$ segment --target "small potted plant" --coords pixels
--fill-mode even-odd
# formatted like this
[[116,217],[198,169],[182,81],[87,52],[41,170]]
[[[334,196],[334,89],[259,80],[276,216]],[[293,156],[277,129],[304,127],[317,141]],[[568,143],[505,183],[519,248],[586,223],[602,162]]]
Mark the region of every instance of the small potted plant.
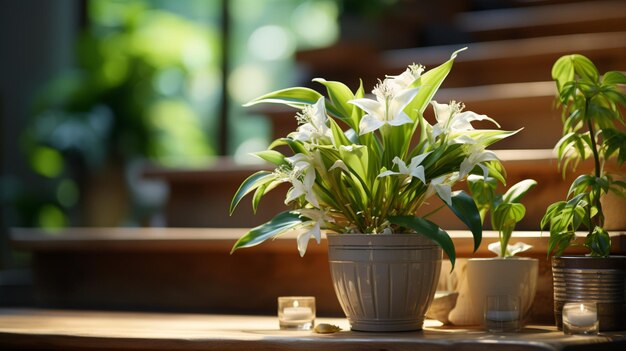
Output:
[[[495,153],[484,148],[516,132],[474,129],[471,122],[481,120],[494,121],[487,116],[464,110],[461,103],[441,104],[431,100],[450,70],[457,52],[446,63],[426,72],[422,66],[412,65],[399,75],[385,77],[373,90],[374,99],[365,96],[362,85],[354,93],[341,82],[314,79],[327,89],[328,98],[309,88],[291,88],[267,94],[249,103],[283,103],[301,110],[296,116],[300,124],[296,131],[272,143],[268,150],[257,153],[259,157],[275,165],[275,171],[260,171],[247,178],[236,192],[231,205],[231,213],[244,196],[253,192],[252,205],[256,210],[263,195],[282,183],[291,183],[285,202],[293,205],[293,209],[279,214],[267,223],[252,229],[235,243],[233,250],[253,246],[296,228],[301,230],[297,238],[298,249],[303,256],[311,237],[320,240],[321,229],[328,229],[329,258],[335,291],[353,329],[364,331],[421,330],[424,316],[433,297],[441,265],[442,248],[454,265],[455,255],[454,244],[446,231],[426,218],[415,216],[416,212],[434,194],[471,229],[476,249],[482,238],[482,225],[479,212],[472,197],[462,191],[452,191],[453,185],[463,181],[473,172],[502,179],[501,165]],[[422,116],[429,104],[434,108],[437,123],[431,124]],[[288,156],[276,150],[277,146],[287,146],[294,155]]]
[[[594,162],[591,174],[582,174],[575,179],[569,189],[566,200],[557,202],[549,206],[541,222],[541,228],[550,228],[549,252],[554,254],[552,262],[554,284],[555,316],[558,328],[562,327],[562,307],[566,301],[596,301],[601,330],[626,330],[626,256],[610,256],[611,239],[605,227],[605,215],[601,199],[610,192],[626,199],[626,183],[615,178],[614,174],[608,172],[607,161],[612,160],[619,169],[626,159],[626,134],[623,129],[624,118],[619,109],[619,105],[626,106],[626,95],[620,86],[626,83],[626,76],[620,72],[613,71],[600,75],[594,64],[586,57],[575,54],[561,57],[555,63],[552,69],[552,77],[556,82],[558,93],[558,102],[562,109],[563,135],[555,147],[560,167],[564,174],[569,170],[573,171],[580,162],[590,158]],[[585,247],[590,253],[584,256],[564,256],[564,250],[572,245]],[[576,232],[585,230],[584,239],[576,236]]]
[[515,254],[528,250],[532,246],[519,242],[513,245],[508,245],[516,226],[525,217],[526,209],[520,201],[530,189],[536,186],[537,182],[531,179],[521,181],[510,187],[503,195],[496,192],[498,184],[497,179],[476,175],[469,175],[468,180],[469,189],[479,209],[482,222],[490,214],[492,229],[498,231],[498,241],[490,244],[488,248],[498,256],[494,258],[472,258],[467,261],[465,275],[465,282],[461,283],[457,305],[451,312],[449,318],[452,323],[458,325],[474,325],[483,323],[483,307],[487,296],[505,295],[512,296],[519,296],[522,318],[528,314],[532,305],[536,289],[538,269],[538,259],[514,256]]

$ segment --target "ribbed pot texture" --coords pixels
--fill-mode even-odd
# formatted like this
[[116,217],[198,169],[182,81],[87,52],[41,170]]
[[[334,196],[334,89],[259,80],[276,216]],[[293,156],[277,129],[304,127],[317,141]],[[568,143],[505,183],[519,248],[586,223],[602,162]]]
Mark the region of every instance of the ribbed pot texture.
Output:
[[371,235],[363,234],[328,234],[329,260],[334,289],[345,314],[350,322],[352,330],[377,332],[422,330],[424,316],[433,299],[441,269],[442,251],[433,241],[419,234]]
[[558,329],[562,330],[562,312],[563,306],[566,302],[591,301],[597,303],[599,325],[600,331],[626,330],[626,256],[613,256],[605,258],[578,256],[565,256],[561,257],[553,257],[552,262],[554,293],[554,310],[555,318]]

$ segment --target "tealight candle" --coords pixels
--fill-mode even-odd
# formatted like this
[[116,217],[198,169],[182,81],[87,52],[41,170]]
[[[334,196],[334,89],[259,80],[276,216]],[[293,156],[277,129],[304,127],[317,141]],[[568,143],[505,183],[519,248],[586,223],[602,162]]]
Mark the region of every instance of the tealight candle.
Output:
[[278,311],[279,325],[281,329],[309,330],[313,328],[315,316],[315,297],[278,297]]
[[500,295],[496,296],[487,296],[485,303],[484,320],[486,330],[490,332],[512,332],[517,331],[521,328],[520,307],[520,296]]
[[562,310],[563,322],[563,330],[565,334],[573,334],[594,335],[598,335],[599,326],[596,303],[594,302],[569,302],[564,305]]

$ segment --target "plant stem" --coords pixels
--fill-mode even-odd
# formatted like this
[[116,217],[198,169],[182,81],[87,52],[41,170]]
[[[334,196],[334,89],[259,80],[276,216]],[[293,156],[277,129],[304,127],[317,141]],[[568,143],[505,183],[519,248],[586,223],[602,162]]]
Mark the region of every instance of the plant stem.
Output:
[[[595,172],[596,182],[600,178],[602,172],[599,153],[597,148],[597,144],[595,138],[595,131],[591,119],[588,115],[589,100],[585,98],[585,118],[587,121],[587,125],[590,135],[591,147],[594,158]],[[591,197],[594,206],[598,209],[598,213],[589,229],[589,235],[593,232],[595,225],[602,227],[604,223],[601,204],[600,202],[601,190],[600,192]],[[595,192],[596,188],[592,188],[592,192]]]
[[595,133],[591,119],[587,118],[587,114],[589,102],[586,99],[585,104],[585,117],[587,120],[587,124],[590,134],[591,146],[594,158],[595,170],[595,175],[598,179],[601,177],[601,171],[599,155],[595,138]]

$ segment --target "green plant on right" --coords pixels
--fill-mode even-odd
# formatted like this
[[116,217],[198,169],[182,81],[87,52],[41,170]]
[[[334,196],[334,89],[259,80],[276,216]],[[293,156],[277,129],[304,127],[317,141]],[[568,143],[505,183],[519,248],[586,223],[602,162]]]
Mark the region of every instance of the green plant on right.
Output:
[[590,256],[607,257],[610,251],[610,235],[604,228],[605,217],[600,199],[608,193],[612,192],[626,199],[626,183],[616,179],[605,170],[605,161],[614,158],[619,168],[626,159],[626,138],[624,118],[620,110],[620,106],[626,106],[626,95],[621,85],[626,84],[626,76],[620,72],[610,71],[601,76],[592,61],[582,55],[574,54],[561,57],[555,63],[552,69],[552,77],[556,82],[558,93],[558,103],[562,110],[563,135],[555,147],[560,168],[564,177],[569,168],[572,172],[580,162],[589,158],[593,159],[594,167],[592,173],[579,175],[570,186],[566,200],[557,202],[549,206],[541,221],[542,230],[549,226],[550,234],[548,252],[560,256],[568,246],[576,244],[576,230],[587,228],[587,235],[582,245],[590,250]]

